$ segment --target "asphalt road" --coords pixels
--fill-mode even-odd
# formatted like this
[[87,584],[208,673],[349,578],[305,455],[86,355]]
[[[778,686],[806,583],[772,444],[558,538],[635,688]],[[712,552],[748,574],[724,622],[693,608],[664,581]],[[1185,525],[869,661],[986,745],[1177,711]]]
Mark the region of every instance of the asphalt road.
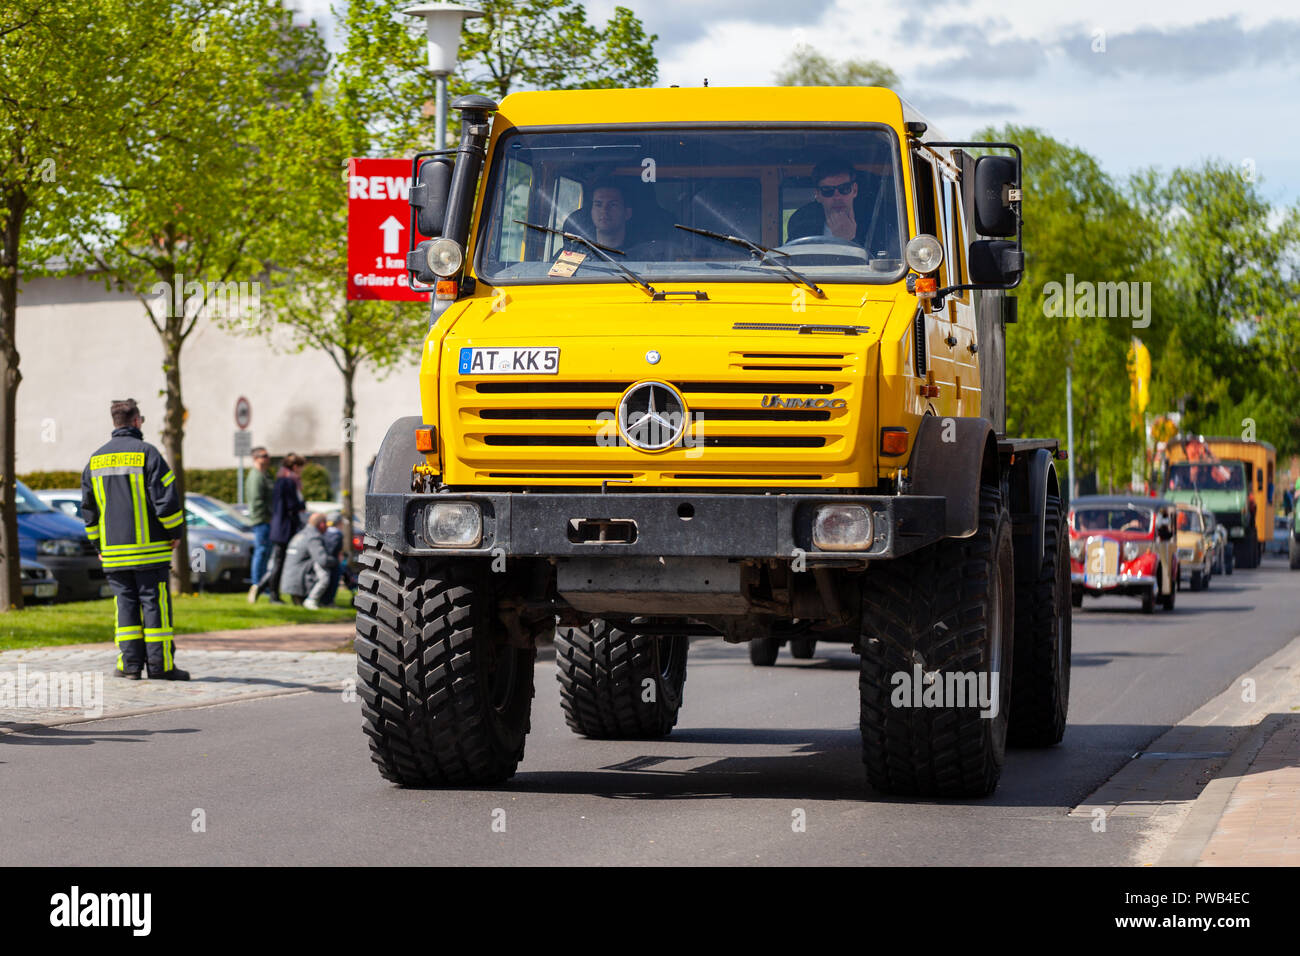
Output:
[[0,736],[0,864],[77,865],[150,864],[970,864],[1126,864],[1140,835],[1140,822],[1117,819],[1103,834],[1069,812],[1148,743],[1300,633],[1300,575],[1272,556],[1260,570],[1216,578],[1207,593],[1180,592],[1176,612],[1142,616],[1135,600],[1090,600],[1075,614],[1072,719],[1063,744],[1046,751],[1010,751],[1000,788],[992,798],[972,801],[911,801],[882,798],[866,788],[860,762],[855,657],[833,646],[812,662],[794,662],[784,651],[776,669],[751,669],[745,647],[700,640],[692,646],[683,714],[671,738],[656,742],[592,742],[573,736],[563,724],[552,662],[539,660],[532,732],[519,774],[496,790],[406,791],[383,782],[369,762],[357,705],[325,691]]

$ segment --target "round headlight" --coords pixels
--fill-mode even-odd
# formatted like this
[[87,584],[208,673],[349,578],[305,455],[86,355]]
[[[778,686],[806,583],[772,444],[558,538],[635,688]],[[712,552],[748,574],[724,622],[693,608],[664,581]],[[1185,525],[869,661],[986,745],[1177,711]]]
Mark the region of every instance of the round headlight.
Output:
[[931,235],[923,234],[910,240],[907,245],[905,254],[907,265],[919,274],[926,275],[938,269],[943,260],[943,248],[938,239]]
[[426,248],[426,260],[430,270],[434,275],[445,278],[454,275],[459,272],[463,264],[463,251],[457,242],[447,237],[440,237],[429,243]]

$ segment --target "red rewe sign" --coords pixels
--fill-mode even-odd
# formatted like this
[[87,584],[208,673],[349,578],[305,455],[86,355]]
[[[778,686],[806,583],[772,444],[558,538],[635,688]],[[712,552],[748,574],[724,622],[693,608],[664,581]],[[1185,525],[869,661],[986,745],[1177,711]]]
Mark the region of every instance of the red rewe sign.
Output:
[[410,211],[408,203],[411,163],[408,159],[353,158],[349,160],[348,191],[348,263],[347,296],[349,300],[379,299],[384,300],[427,301],[428,293],[409,289],[405,257],[409,243]]

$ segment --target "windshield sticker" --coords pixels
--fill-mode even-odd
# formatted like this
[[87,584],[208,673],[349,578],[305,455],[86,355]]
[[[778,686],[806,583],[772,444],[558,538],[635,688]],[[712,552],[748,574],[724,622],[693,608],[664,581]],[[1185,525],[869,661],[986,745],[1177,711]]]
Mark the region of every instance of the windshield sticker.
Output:
[[553,277],[570,277],[575,274],[579,266],[586,259],[586,254],[574,251],[565,250],[560,253],[558,258],[547,274]]

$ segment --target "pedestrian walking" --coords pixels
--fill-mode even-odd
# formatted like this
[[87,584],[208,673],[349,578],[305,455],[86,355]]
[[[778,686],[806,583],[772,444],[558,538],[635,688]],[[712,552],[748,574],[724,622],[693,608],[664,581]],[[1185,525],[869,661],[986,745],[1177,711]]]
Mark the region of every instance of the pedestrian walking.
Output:
[[286,551],[290,540],[302,527],[301,514],[305,507],[301,491],[301,471],[306,462],[302,456],[291,452],[285,456],[272,490],[268,536],[271,547],[267,570],[249,592],[249,601],[254,604],[260,594],[266,593],[271,604],[281,604],[280,585]]
[[184,512],[172,471],[158,449],[142,440],[143,418],[134,399],[111,402],[112,438],[92,455],[82,475],[82,514],[88,538],[97,545],[107,578],[114,592],[115,641],[118,651],[115,676],[138,681],[144,670],[150,679],[189,680],[188,672],[175,668],[171,601],[168,588],[169,565],[183,529]]
[[327,553],[322,534],[328,525],[324,513],[314,513],[309,516],[307,523],[291,540],[286,550],[282,586],[283,591],[305,607],[314,610],[320,608],[320,601],[328,589],[332,570],[338,566],[338,560]]
[[266,447],[258,446],[251,451],[253,467],[245,478],[245,499],[248,505],[248,518],[253,527],[254,543],[250,574],[253,586],[250,590],[250,600],[255,601],[256,583],[260,581],[265,573],[270,549],[269,535],[271,498],[274,482],[270,474],[270,457]]

